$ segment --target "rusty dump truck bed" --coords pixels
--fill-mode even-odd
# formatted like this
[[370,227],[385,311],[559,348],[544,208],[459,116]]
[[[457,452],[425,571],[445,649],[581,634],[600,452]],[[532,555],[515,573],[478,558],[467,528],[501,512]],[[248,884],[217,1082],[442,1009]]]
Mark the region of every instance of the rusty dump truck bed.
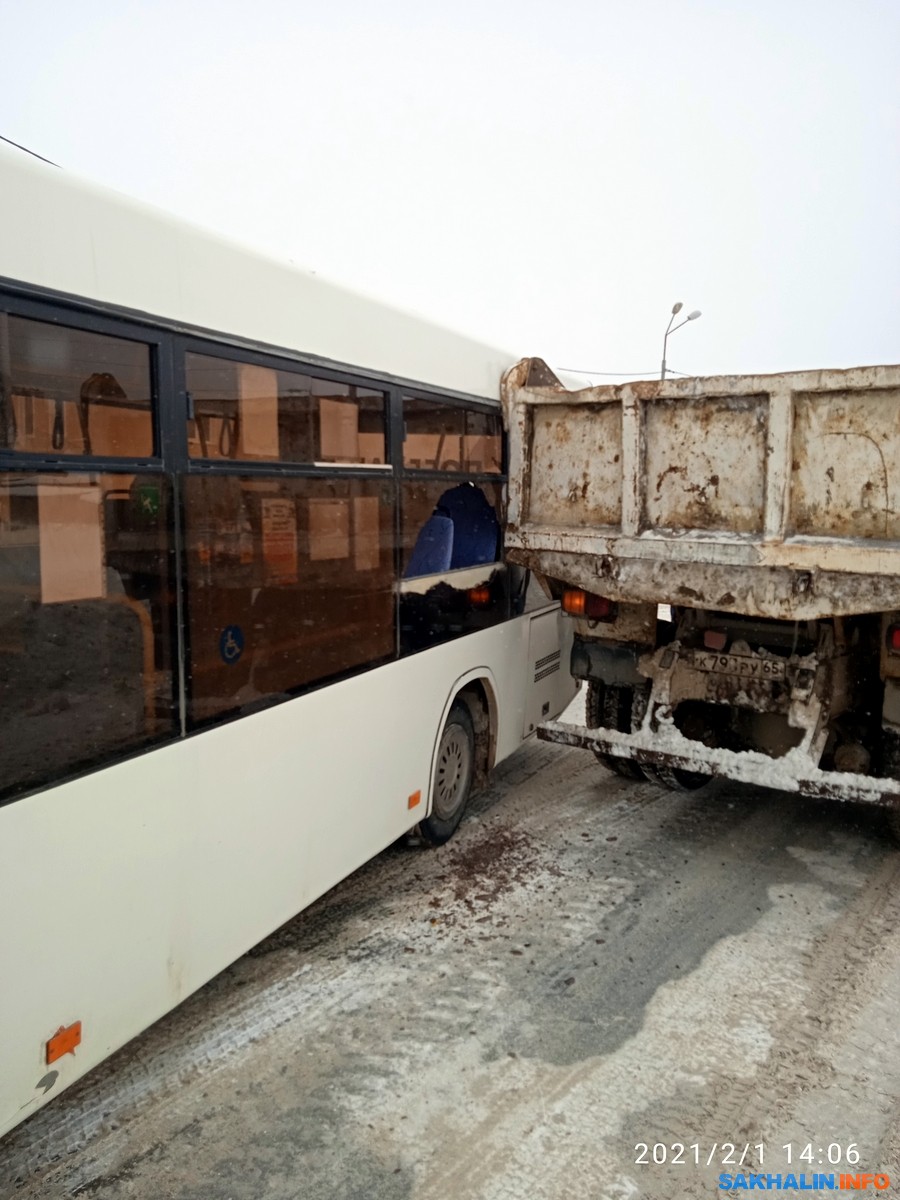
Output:
[[525,359],[507,373],[502,387],[510,441],[507,547],[510,558],[554,578],[619,601],[664,603],[781,619],[804,620],[900,608],[900,365],[748,376],[717,376],[567,390],[540,359]]

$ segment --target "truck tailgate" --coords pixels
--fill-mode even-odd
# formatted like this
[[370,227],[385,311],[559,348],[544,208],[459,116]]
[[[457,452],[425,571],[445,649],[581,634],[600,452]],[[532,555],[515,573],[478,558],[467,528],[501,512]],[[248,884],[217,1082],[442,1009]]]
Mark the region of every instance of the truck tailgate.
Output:
[[748,376],[694,378],[567,390],[540,359],[525,359],[507,373],[502,390],[510,441],[507,547],[510,558],[541,573],[618,600],[675,604],[798,620],[900,608],[900,365]]

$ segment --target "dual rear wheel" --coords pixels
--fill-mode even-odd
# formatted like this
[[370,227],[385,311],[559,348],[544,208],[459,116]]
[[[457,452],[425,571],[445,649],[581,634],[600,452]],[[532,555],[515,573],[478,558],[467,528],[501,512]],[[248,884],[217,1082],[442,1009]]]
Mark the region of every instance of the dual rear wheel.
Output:
[[[620,732],[631,732],[634,726],[632,718],[634,703],[634,688],[591,682],[588,686],[586,697],[586,724],[588,728],[605,728]],[[595,756],[604,767],[625,778],[636,780],[645,780],[644,770],[634,761],[595,750]]]
[[[626,733],[632,732],[638,725],[637,703],[641,698],[634,687],[590,682],[586,693],[586,724],[588,728],[604,728]],[[648,780],[677,791],[694,791],[704,786],[710,778],[702,773],[672,767],[641,764],[600,751],[594,751],[596,758],[604,767],[625,778],[633,780]]]

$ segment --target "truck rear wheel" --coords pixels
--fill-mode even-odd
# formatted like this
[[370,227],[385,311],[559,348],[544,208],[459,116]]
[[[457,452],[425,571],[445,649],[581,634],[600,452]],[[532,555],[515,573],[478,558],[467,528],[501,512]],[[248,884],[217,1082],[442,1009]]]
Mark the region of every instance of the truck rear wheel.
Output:
[[652,765],[647,765],[643,768],[651,782],[656,782],[671,790],[683,792],[694,791],[701,789],[710,781],[710,776],[704,774],[683,769]]
[[[661,765],[645,765],[644,769],[648,778],[671,790],[683,792],[695,791],[705,786],[711,777],[705,773]],[[696,740],[709,747],[719,744],[717,731],[709,725],[708,717],[704,718],[694,714],[693,722],[689,716],[686,723],[675,722],[683,734],[692,740]]]
[[[627,733],[632,732],[632,712],[634,697],[634,688],[590,682],[586,693],[586,724],[588,728],[604,728]],[[594,750],[595,757],[603,766],[622,777],[634,780],[645,780],[644,770],[635,761]]]

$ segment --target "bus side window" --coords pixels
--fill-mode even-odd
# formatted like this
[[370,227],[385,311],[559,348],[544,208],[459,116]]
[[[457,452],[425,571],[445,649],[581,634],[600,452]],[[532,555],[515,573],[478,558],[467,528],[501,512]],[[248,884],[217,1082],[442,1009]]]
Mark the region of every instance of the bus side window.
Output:
[[147,344],[76,328],[10,315],[0,317],[1,362],[6,363],[4,378],[0,379],[0,395],[7,398],[0,425],[0,446],[9,451],[39,454],[144,458],[154,455],[150,348]]
[[[159,474],[134,475],[73,471],[53,474],[8,473],[0,485],[0,715],[5,733],[0,748],[0,788],[10,793],[44,783],[177,733],[172,660],[168,538],[169,488]],[[134,504],[146,500],[142,513],[134,516]]]
[[[499,486],[466,482],[448,486],[446,481],[406,480],[404,488],[404,579],[496,562],[500,559]],[[493,503],[488,494],[494,492]]]
[[189,626],[190,723],[197,727],[233,713],[272,704],[313,685],[390,659],[396,652],[393,545],[394,535],[394,485],[385,478],[339,476],[285,477],[220,474],[186,476],[187,591]]
[[447,489],[439,496],[434,510],[419,530],[404,572],[404,578],[412,578],[499,561],[500,526],[496,513],[482,489],[471,483],[462,483]]
[[455,569],[498,561],[499,555],[500,527],[496,513],[481,488],[472,483],[461,483],[447,490],[438,499],[436,512],[446,515],[452,520],[454,530],[450,568]]
[[194,459],[275,462],[308,464],[385,465],[386,459],[384,392],[322,376],[189,351],[185,356],[186,383],[191,400],[191,416],[188,421],[189,455]]
[[499,414],[451,404],[411,397],[403,397],[404,436],[404,467],[425,470],[463,472],[471,474],[499,474],[502,469],[502,444],[501,423]]
[[403,533],[404,567],[399,599],[402,654],[408,654],[502,622],[509,617],[508,568],[499,560],[501,484],[456,482],[439,479],[405,479],[403,497]]

